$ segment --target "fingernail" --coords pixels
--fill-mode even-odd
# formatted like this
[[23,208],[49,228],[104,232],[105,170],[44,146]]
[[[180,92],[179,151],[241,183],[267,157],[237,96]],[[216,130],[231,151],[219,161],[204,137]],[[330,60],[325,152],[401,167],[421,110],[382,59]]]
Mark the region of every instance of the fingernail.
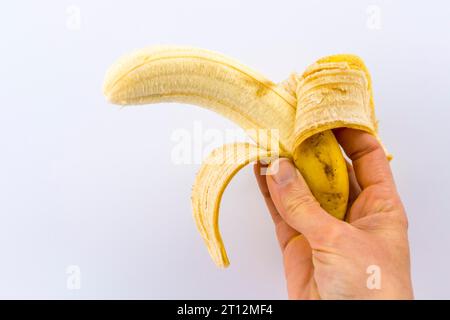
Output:
[[277,160],[273,162],[270,166],[270,172],[274,181],[278,184],[284,184],[292,180],[297,177],[297,170],[293,164],[292,163],[292,162],[287,159],[277,159]]

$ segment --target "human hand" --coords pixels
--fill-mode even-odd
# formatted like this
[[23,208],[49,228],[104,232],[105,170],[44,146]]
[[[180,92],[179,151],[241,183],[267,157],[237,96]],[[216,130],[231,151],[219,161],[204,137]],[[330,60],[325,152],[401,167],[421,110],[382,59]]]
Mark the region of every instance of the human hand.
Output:
[[[289,299],[413,299],[413,293],[410,274],[410,262],[407,232],[408,226],[406,214],[396,189],[391,171],[384,152],[377,140],[369,134],[361,131],[343,128],[334,131],[336,137],[347,155],[352,161],[352,165],[348,165],[350,185],[349,207],[345,221],[340,221],[323,210],[311,193],[301,174],[289,159],[279,159],[269,166],[269,173],[273,167],[278,169],[265,176],[261,174],[261,164],[256,164],[254,168],[258,183],[274,222],[279,243],[283,253],[285,274]],[[368,280],[372,275],[381,286],[369,286]]]

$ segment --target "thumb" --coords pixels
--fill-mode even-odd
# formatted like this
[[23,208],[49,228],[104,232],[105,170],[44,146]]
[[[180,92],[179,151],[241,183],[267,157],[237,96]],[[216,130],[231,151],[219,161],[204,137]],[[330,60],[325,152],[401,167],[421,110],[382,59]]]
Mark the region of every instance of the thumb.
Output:
[[311,242],[313,242],[327,235],[331,228],[336,227],[339,221],[327,213],[320,205],[312,194],[303,177],[290,160],[281,158],[276,160],[270,164],[268,174],[266,178],[271,197],[278,211],[285,221],[292,227],[301,233]]

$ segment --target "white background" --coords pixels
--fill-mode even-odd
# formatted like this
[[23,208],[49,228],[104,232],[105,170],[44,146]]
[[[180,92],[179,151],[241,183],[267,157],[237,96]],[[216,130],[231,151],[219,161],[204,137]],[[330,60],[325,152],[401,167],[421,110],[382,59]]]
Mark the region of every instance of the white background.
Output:
[[[409,215],[414,287],[417,298],[450,298],[450,187],[449,152],[450,84],[450,6],[444,1],[178,1],[11,1],[3,4],[0,13],[0,255],[0,298],[286,298],[281,258],[270,219],[256,186],[250,165],[242,170],[230,184],[222,199],[221,228],[231,261],[230,269],[218,270],[211,261],[191,217],[190,190],[199,164],[176,165],[171,161],[172,133],[180,127],[191,131],[196,120],[206,129],[237,128],[232,123],[207,110],[183,105],[168,104],[120,109],[105,102],[101,90],[105,70],[121,55],[135,49],[159,43],[190,45],[216,50],[238,59],[277,82],[283,80],[293,71],[301,71],[320,56],[344,52],[355,53],[363,57],[372,73],[381,136],[394,157],[392,164],[398,186]],[[81,289],[68,290],[66,268],[75,264],[81,269]],[[373,8],[380,13],[378,25]],[[76,20],[77,9],[80,13],[80,24]]]

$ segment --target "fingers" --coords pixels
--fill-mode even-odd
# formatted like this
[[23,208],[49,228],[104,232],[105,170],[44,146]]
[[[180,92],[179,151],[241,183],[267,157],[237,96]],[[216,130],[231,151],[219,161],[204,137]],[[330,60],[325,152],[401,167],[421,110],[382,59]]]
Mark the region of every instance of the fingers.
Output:
[[266,180],[265,172],[261,172],[267,169],[267,165],[264,166],[257,162],[254,166],[254,171],[259,188],[263,196],[268,209],[270,213],[275,226],[276,232],[280,247],[284,251],[290,240],[295,237],[299,235],[299,233],[285,222],[279,214],[270,196]]
[[362,189],[364,189],[372,185],[383,184],[395,189],[394,183],[388,160],[383,149],[375,137],[368,133],[358,130],[346,128],[343,128],[334,130],[335,136],[347,155],[352,161],[353,166],[357,180]]
[[268,188],[275,207],[281,216],[289,225],[302,234],[312,243],[328,233],[329,228],[336,226],[340,221],[334,218],[322,209],[319,204],[310,191],[305,181],[299,172],[289,159],[277,159],[269,166],[269,173],[266,177]]
[[292,238],[286,247],[284,253],[284,265],[289,299],[320,299],[317,288],[314,281],[314,266],[312,260],[312,249],[304,235],[299,235]]
[[348,172],[349,182],[349,196],[347,209],[347,213],[344,220],[350,223],[354,221],[354,220],[358,218],[358,214],[354,214],[358,211],[352,210],[352,208],[353,204],[358,197],[361,192],[361,189],[357,181],[355,173],[353,168],[351,164],[347,161],[346,162]]
[[279,223],[282,219],[277,210],[270,196],[270,193],[268,189],[265,175],[263,171],[267,169],[267,165],[265,166],[258,162],[254,164],[254,172],[259,188],[264,199],[267,207],[271,215],[272,219],[275,224]]
[[349,182],[349,191],[348,208],[350,208],[353,203],[361,192],[361,188],[358,183],[354,170],[351,164],[347,161],[346,162],[347,167]]

